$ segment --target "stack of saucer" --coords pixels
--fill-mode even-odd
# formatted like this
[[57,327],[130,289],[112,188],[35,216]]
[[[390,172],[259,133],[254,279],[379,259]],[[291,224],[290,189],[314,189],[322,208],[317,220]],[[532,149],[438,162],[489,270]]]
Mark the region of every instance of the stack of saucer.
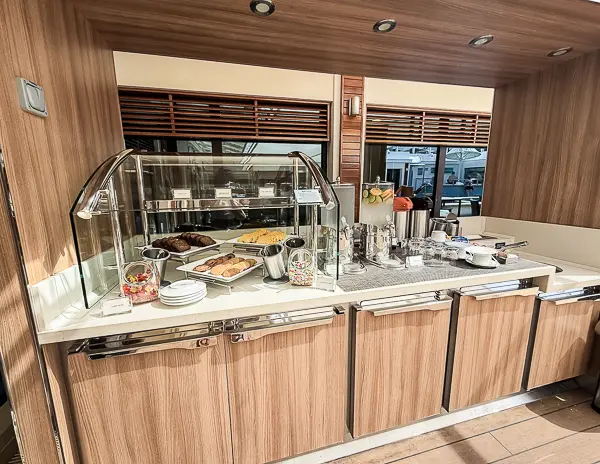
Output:
[[201,300],[207,295],[206,283],[194,280],[180,280],[160,289],[160,300],[163,304],[172,306],[192,304]]

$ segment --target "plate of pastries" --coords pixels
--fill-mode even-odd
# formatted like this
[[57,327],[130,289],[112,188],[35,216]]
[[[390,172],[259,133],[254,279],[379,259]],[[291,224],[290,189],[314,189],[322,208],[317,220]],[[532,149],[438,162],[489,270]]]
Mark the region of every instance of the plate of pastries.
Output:
[[168,251],[174,256],[182,258],[191,255],[200,251],[206,251],[217,247],[225,241],[220,240],[216,240],[206,235],[190,232],[186,232],[179,235],[155,239],[152,243],[152,247],[164,249]]
[[262,266],[263,262],[261,257],[249,255],[233,253],[225,253],[209,257],[178,267],[177,270],[223,282],[231,282],[245,275]]
[[242,235],[230,241],[235,245],[255,247],[259,247],[261,248],[268,245],[282,242],[286,237],[286,233],[279,230],[269,230],[263,228]]

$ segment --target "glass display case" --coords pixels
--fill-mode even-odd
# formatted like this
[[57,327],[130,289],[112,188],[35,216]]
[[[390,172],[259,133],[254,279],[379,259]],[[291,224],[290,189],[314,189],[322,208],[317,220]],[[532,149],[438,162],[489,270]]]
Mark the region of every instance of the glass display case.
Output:
[[[273,240],[291,236],[300,236],[317,258],[317,273],[314,286],[334,291],[339,269],[339,205],[336,195],[319,166],[308,156],[300,152],[278,155],[246,154],[208,154],[152,153],[126,150],[106,160],[91,176],[78,196],[71,210],[71,219],[86,306],[90,308],[121,281],[124,265],[140,259],[140,251],[163,237],[185,237],[190,232],[210,237],[211,250],[226,251],[235,245],[242,235],[247,236],[254,230],[273,232]],[[191,247],[184,262],[205,257],[203,247]]]

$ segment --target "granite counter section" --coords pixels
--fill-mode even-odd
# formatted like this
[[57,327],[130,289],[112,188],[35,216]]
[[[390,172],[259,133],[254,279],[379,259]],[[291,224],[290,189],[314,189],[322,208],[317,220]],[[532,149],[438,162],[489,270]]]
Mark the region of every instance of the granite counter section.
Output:
[[338,285],[343,291],[348,292],[361,291],[394,286],[437,281],[454,281],[465,278],[499,274],[507,272],[537,269],[545,265],[523,259],[514,264],[500,265],[495,269],[484,269],[473,266],[463,261],[456,261],[444,266],[436,267],[427,266],[411,269],[389,270],[366,264],[367,272],[359,275],[344,275],[339,278]]

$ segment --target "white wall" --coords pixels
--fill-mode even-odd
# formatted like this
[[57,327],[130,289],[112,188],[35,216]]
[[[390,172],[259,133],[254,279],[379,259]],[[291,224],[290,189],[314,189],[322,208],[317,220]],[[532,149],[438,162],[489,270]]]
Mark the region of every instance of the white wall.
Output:
[[[339,174],[340,124],[341,106],[341,76],[337,75],[196,60],[121,52],[113,52],[118,86],[127,86],[172,89],[231,94],[327,101],[332,103],[332,120],[328,175],[333,181]],[[376,104],[458,110],[491,112],[493,97],[493,89],[489,89],[382,79],[365,78],[365,100],[367,104]]]
[[410,107],[442,109],[479,112],[492,112],[494,89],[476,87],[472,87],[394,80],[371,78],[365,78],[365,97],[367,105],[372,104]]
[[245,95],[281,97],[315,100],[334,101],[335,75],[224,63],[160,56],[118,52],[114,52],[114,57],[117,81],[118,85],[173,89]]

